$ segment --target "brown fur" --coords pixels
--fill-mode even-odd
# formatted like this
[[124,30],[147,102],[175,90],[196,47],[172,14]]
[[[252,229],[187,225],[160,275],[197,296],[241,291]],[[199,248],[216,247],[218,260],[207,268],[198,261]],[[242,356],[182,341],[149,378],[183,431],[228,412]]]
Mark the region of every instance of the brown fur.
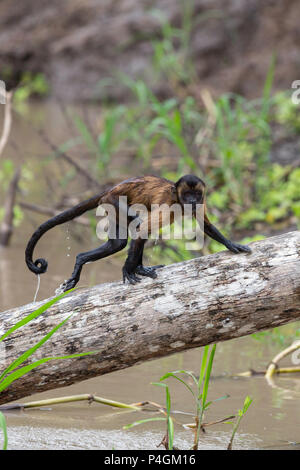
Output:
[[[59,214],[43,223],[34,233],[28,243],[25,252],[25,257],[28,268],[37,275],[47,271],[47,261],[41,258],[34,261],[32,257],[34,249],[39,239],[49,230],[56,226],[64,223],[78,217],[87,211],[94,209],[100,204],[109,203],[118,208],[118,198],[121,196],[127,196],[127,205],[142,204],[150,211],[153,204],[171,206],[176,203],[182,204],[182,197],[185,191],[196,189],[203,192],[203,201],[204,199],[205,184],[197,178],[190,175],[183,177],[176,183],[161,177],[153,176],[146,176],[127,179],[108,190],[89,199]],[[163,226],[167,223],[173,223],[173,215],[171,212],[171,221],[168,217],[167,211],[160,213],[158,210],[159,228]],[[141,234],[146,234],[150,232],[150,226],[151,220],[149,216],[149,222],[141,225]],[[191,181],[190,186],[186,181]],[[207,216],[205,214],[206,220],[208,222]]]
[[142,204],[146,206],[149,211],[152,204],[161,204],[165,203],[169,205],[179,202],[177,197],[174,183],[166,179],[154,176],[144,176],[146,177],[134,178],[122,182],[112,188],[100,198],[100,203],[114,203],[119,196],[127,196],[128,205],[138,204]]

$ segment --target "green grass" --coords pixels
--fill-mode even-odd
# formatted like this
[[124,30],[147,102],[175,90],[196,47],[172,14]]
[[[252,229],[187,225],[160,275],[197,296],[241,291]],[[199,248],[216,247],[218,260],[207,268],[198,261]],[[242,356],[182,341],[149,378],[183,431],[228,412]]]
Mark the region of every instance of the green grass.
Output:
[[[29,363],[27,363],[31,356],[39,349],[67,322],[72,315],[70,315],[57,325],[37,343],[22,354],[8,365],[0,374],[0,393],[9,387],[15,381],[44,363],[55,360],[68,359],[94,354],[96,352],[89,352],[62,356],[46,357]],[[41,315],[49,308],[74,289],[72,289],[52,299],[25,317],[10,328],[0,338],[0,342],[3,341],[13,333]],[[6,425],[4,415],[0,412],[0,429],[2,429],[4,437],[4,442],[3,449],[7,449],[7,436]]]
[[238,414],[237,418],[235,422],[228,422],[228,423],[232,424],[233,428],[232,433],[229,444],[228,445],[227,450],[232,450],[233,442],[235,435],[236,434],[239,427],[242,419],[245,415],[250,406],[253,401],[249,396],[247,396],[244,401],[243,408],[238,410]]

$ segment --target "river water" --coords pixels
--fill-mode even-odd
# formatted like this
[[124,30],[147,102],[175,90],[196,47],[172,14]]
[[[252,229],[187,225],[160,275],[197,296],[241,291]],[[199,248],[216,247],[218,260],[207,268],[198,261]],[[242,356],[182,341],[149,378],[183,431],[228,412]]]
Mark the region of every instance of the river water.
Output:
[[[243,378],[234,376],[249,369],[263,370],[276,353],[282,349],[282,345],[266,337],[262,340],[246,337],[218,344],[216,352],[209,392],[209,399],[214,400],[206,414],[205,421],[211,422],[237,413],[247,395],[252,398],[253,402],[244,418],[234,441],[234,449],[261,449],[266,448],[300,450],[300,375],[277,377],[271,385],[261,376]],[[139,419],[158,416],[153,412],[136,412],[120,411],[95,403],[80,402],[29,410],[7,412],[9,449],[156,449],[166,430],[163,422],[149,423],[125,431],[122,427]],[[32,128],[42,126],[57,145],[70,138],[70,128],[59,106],[52,103],[31,106],[20,115],[14,114],[11,142],[2,158],[11,158],[15,164],[23,164],[25,175],[18,198],[24,201],[51,207],[58,198],[58,194],[51,192],[51,180],[61,177],[60,171],[69,171],[65,165],[46,163],[46,156],[51,153]],[[69,395],[89,393],[127,403],[149,400],[164,405],[164,390],[151,384],[168,372],[180,369],[190,370],[198,374],[200,362],[200,349],[196,349],[157,360],[151,361],[67,387],[24,398],[23,402]],[[36,288],[36,278],[27,268],[24,262],[24,249],[31,232],[48,217],[24,211],[24,222],[15,230],[10,247],[0,252],[0,312],[32,301]],[[72,271],[76,253],[97,247],[97,240],[91,241],[89,229],[64,225],[50,232],[40,241],[36,256],[47,255],[49,270],[41,279],[38,301],[50,297],[62,281],[68,277]],[[121,279],[122,254],[85,266],[80,283],[82,287]],[[230,439],[231,424],[218,424],[207,428],[207,432],[200,437],[200,449],[225,449]],[[191,395],[183,385],[173,379],[168,379],[171,391],[172,409],[191,414],[195,407]],[[181,449],[191,448],[193,438],[191,431],[175,425],[175,445]],[[287,325],[282,329],[290,338],[290,344],[294,339],[295,326]],[[192,416],[177,413],[175,418],[181,423],[192,423]],[[75,195],[78,182],[76,177],[69,187]],[[118,162],[114,162],[114,178],[118,173]],[[90,117],[97,119],[97,110],[93,109]],[[136,174],[137,168],[128,168],[132,175]],[[2,203],[4,194],[1,189],[0,196]],[[119,171],[121,180],[125,170]],[[284,364],[292,365],[288,358]],[[226,399],[216,400],[227,395]]]

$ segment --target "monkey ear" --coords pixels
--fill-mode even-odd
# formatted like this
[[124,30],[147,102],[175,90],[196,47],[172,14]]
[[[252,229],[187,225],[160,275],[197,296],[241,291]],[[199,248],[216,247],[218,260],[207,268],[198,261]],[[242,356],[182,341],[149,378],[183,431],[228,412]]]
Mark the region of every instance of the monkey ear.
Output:
[[181,178],[176,182],[175,183],[175,188],[176,190],[182,181],[182,178]]

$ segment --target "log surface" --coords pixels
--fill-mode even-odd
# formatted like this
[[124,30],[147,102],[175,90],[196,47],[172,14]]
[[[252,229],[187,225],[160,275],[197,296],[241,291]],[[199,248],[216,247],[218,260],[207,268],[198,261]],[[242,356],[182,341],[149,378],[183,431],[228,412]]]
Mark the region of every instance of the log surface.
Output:
[[[79,290],[68,295],[35,320],[15,332],[0,345],[0,370],[7,366],[22,353],[37,342],[56,325],[72,313],[71,317],[57,333],[33,356],[32,361],[47,356],[57,356],[97,350],[97,354],[74,359],[52,361],[40,366],[15,382],[0,395],[0,404],[39,392],[64,386],[130,366],[138,362],[165,356],[179,351],[227,340],[285,324],[300,319],[300,232],[296,231],[251,243],[252,254],[233,254],[227,251],[168,266],[159,270],[157,280],[145,278],[137,286],[124,285],[120,282],[99,285],[92,288]],[[1,313],[0,334],[5,332],[18,321],[44,303],[43,301]]]

